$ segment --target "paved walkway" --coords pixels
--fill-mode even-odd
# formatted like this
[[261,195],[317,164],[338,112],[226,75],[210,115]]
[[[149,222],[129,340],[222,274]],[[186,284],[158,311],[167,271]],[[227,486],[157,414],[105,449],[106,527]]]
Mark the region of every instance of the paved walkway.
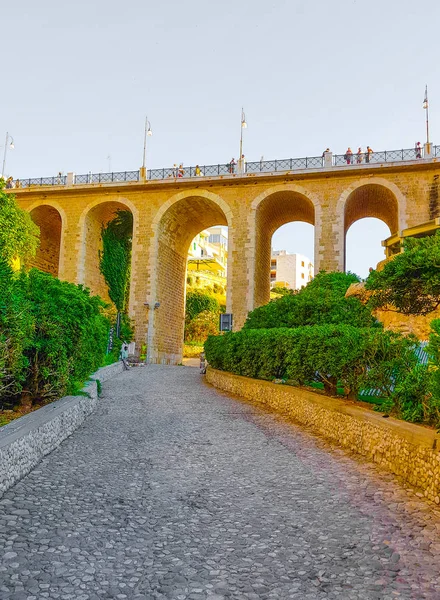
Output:
[[286,599],[440,599],[440,577],[438,569],[440,516],[418,498],[397,485],[393,478],[326,446],[324,442],[270,414],[222,394],[204,384],[196,368],[151,366],[132,370],[105,384],[101,405],[88,422],[0,500],[0,600],[39,600],[44,598],[70,600],[127,599],[229,600]]

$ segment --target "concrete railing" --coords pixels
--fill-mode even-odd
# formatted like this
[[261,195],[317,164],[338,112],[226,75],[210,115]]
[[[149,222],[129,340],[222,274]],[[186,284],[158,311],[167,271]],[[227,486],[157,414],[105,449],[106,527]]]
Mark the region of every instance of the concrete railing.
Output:
[[100,369],[93,374],[83,390],[89,396],[68,396],[45,406],[10,423],[0,429],[0,496],[20,479],[32,470],[44,456],[48,454],[58,446],[79,427],[94,410],[98,401],[97,381],[103,382],[122,372],[123,368],[122,361]]

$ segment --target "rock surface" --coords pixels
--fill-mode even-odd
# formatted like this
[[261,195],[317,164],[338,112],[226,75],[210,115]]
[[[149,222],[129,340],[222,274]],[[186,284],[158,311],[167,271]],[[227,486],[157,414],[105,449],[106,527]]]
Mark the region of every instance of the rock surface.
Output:
[[337,599],[440,599],[440,576],[438,567],[440,520],[438,511],[398,484],[394,478],[331,447],[303,430],[206,386],[196,368],[149,366],[143,369],[133,369],[104,384],[104,394],[95,413],[68,439],[0,499],[0,599],[5,600],[39,600],[44,598],[68,600],[129,599],[224,600],[293,599],[302,600]]
[[[373,311],[373,315],[383,324],[385,329],[401,333],[405,335],[410,333],[415,335],[419,340],[424,341],[428,340],[431,332],[430,324],[432,320],[440,318],[440,308],[426,315],[407,315],[400,313],[395,310],[386,310],[380,309]],[[351,284],[346,293],[345,297],[357,297],[361,302],[366,303],[371,295],[371,292],[365,289],[365,283],[359,283]]]

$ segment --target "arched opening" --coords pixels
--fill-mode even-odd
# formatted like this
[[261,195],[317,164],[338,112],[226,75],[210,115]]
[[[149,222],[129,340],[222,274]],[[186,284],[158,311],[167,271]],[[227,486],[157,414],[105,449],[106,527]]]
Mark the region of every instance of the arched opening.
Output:
[[[271,286],[277,285],[298,289],[307,283],[313,275],[315,210],[312,201],[307,197],[299,192],[288,190],[273,193],[262,200],[256,210],[256,222],[254,296],[254,307],[266,304],[270,299],[270,292]],[[280,244],[285,247],[276,247]]]
[[390,230],[387,224],[381,220],[376,218],[365,218],[357,221],[351,225],[346,234],[346,270],[355,273],[364,279],[368,276],[370,268],[376,269],[377,263],[385,259],[385,254],[384,249],[381,245],[381,241],[390,236]]
[[161,217],[157,227],[156,263],[153,274],[154,278],[149,305],[149,320],[148,351],[150,362],[181,363],[184,334],[186,285],[188,278],[202,277],[193,270],[188,271],[188,254],[190,245],[199,234],[213,227],[228,227],[228,221],[224,211],[215,201],[207,197],[194,195],[180,199],[173,203]]
[[98,295],[106,301],[110,301],[107,284],[100,270],[100,254],[103,248],[102,235],[103,228],[111,221],[117,217],[119,211],[127,211],[131,212],[129,207],[121,202],[110,201],[98,204],[89,210],[84,219],[84,228],[83,251],[81,258],[81,263],[79,273],[79,281],[89,288],[92,294]]
[[344,217],[344,229],[345,245],[344,260],[345,270],[353,271],[362,277],[366,277],[370,267],[375,268],[377,263],[385,257],[380,241],[399,230],[399,208],[397,199],[393,192],[386,187],[379,184],[367,184],[357,188],[349,195],[345,204]]
[[31,261],[31,265],[40,270],[58,277],[59,271],[62,226],[62,219],[60,214],[56,208],[48,205],[41,205],[31,210],[30,215],[33,221],[40,229],[40,244],[37,250],[35,258]]

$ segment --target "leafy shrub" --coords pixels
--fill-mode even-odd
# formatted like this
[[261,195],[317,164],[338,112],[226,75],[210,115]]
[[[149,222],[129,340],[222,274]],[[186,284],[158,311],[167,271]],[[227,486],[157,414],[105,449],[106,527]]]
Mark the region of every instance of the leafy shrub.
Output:
[[103,249],[100,253],[100,269],[108,286],[109,296],[115,305],[118,311],[124,312],[128,296],[130,279],[133,221],[133,217],[131,212],[126,210],[117,210],[117,216],[102,229],[102,233]]
[[389,412],[407,421],[419,423],[424,423],[440,427],[440,403],[439,398],[434,396],[432,392],[433,388],[432,382],[433,376],[429,366],[425,365],[416,365],[396,386],[388,405]]
[[207,310],[198,314],[190,321],[185,325],[185,341],[193,341],[191,340],[203,341],[210,335],[216,335],[219,331],[219,322],[218,312],[211,312]]
[[20,393],[27,374],[28,360],[24,353],[26,348],[30,345],[33,334],[34,320],[30,312],[30,303],[23,293],[22,287],[6,261],[0,258],[0,287],[1,291],[0,298],[0,401],[4,401]]
[[197,289],[195,290],[188,290],[186,298],[186,318],[190,321],[196,317],[199,314],[205,311],[215,312],[218,313],[219,309],[219,302],[209,294]]
[[297,386],[317,382],[323,383],[325,392],[332,395],[336,394],[338,385],[344,388],[346,395],[354,396],[362,386],[369,385],[378,389],[385,395],[390,388],[402,379],[416,362],[414,351],[414,341],[398,334],[373,328],[360,328],[347,325],[325,325],[293,328],[265,329],[244,329],[238,332],[208,338],[205,344],[206,357],[211,367],[245,376],[270,380],[280,378],[286,379]]
[[30,302],[30,312],[34,319],[34,329],[32,342],[24,353],[30,365],[26,385],[32,398],[47,399],[61,396],[69,391],[69,386],[77,382],[83,382],[103,361],[106,349],[109,325],[108,321],[102,314],[103,303],[98,296],[90,296],[89,291],[80,286],[61,281],[51,275],[32,269],[27,277],[22,276],[22,283],[25,287],[26,295]]
[[35,254],[39,243],[39,229],[33,222],[29,213],[19,208],[14,195],[3,192],[4,180],[0,185],[0,256],[10,265],[14,258],[19,258],[24,264]]
[[372,271],[366,281],[366,289],[373,291],[369,304],[374,308],[391,306],[404,314],[426,314],[437,308],[440,304],[440,231],[434,235],[421,238],[405,238],[404,243],[404,251],[385,264],[382,271]]
[[244,327],[250,329],[287,327],[292,328],[306,325],[345,324],[361,327],[379,326],[377,322],[372,316],[370,310],[355,297],[345,298],[345,293],[350,285],[360,281],[356,275],[336,272],[332,273],[321,272],[308,285],[295,294],[288,294],[250,312]]

